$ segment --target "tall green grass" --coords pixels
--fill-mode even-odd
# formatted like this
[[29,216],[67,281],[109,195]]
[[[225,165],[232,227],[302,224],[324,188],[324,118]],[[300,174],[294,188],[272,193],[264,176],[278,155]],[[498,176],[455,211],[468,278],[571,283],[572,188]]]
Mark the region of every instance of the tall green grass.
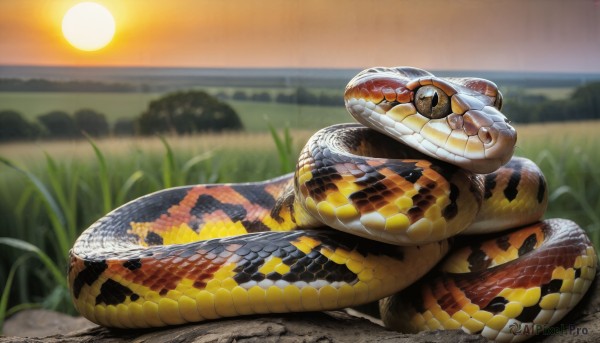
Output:
[[[67,266],[68,250],[80,232],[113,208],[135,198],[164,188],[187,184],[258,181],[277,176],[292,169],[299,150],[310,133],[291,130],[276,131],[272,126],[270,135],[215,135],[188,137],[157,137],[150,139],[111,140],[70,143],[56,142],[43,145],[29,144],[0,145],[0,286],[0,324],[6,315],[23,308],[39,306],[74,314],[68,294],[65,277]],[[531,158],[541,167],[548,179],[550,202],[546,217],[562,217],[574,220],[587,230],[596,247],[600,247],[600,173],[597,168],[600,164],[600,151],[596,134],[600,128],[599,121],[579,124],[567,124],[518,127],[520,138],[516,154]]]

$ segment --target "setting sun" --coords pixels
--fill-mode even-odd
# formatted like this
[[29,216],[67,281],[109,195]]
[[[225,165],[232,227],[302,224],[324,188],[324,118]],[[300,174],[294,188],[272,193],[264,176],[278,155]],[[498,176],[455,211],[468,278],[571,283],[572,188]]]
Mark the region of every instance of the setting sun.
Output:
[[113,37],[115,32],[115,22],[113,16],[106,8],[99,4],[92,2],[84,2],[76,5],[69,9],[63,17],[62,26],[62,32],[69,43],[78,49],[86,51],[94,51],[102,48],[109,44]]

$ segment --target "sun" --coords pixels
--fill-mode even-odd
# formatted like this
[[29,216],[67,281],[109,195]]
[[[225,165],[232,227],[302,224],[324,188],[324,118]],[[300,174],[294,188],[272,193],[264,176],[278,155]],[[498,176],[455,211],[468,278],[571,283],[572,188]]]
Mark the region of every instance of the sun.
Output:
[[76,48],[85,51],[95,51],[104,47],[110,43],[115,33],[115,22],[111,13],[104,7],[98,3],[90,2],[82,2],[69,9],[65,14],[62,21],[62,32],[67,41]]

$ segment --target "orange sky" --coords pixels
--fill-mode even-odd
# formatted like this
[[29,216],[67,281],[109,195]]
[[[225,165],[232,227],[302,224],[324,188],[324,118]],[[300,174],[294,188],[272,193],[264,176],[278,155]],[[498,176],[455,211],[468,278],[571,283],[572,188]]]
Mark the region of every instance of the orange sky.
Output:
[[41,65],[96,65],[206,67],[293,67],[358,68],[376,65],[410,65],[431,69],[457,69],[592,72],[600,72],[600,4],[598,0],[423,0],[419,1],[313,0],[98,0],[115,15],[117,31],[114,41],[105,49],[95,52],[81,52],[70,46],[61,35],[60,24],[64,12],[79,0],[0,0],[0,64]]

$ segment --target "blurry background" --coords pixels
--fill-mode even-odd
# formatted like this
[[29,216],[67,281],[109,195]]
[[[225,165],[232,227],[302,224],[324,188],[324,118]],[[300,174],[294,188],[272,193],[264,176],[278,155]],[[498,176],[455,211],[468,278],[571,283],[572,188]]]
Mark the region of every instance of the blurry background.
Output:
[[[550,186],[550,206],[548,215],[571,218],[587,229],[597,246],[600,241],[600,184],[598,138],[600,111],[600,2],[592,0],[418,1],[375,1],[265,0],[195,1],[115,0],[95,1],[108,11],[114,20],[114,35],[107,46],[88,52],[68,42],[68,35],[83,35],[84,41],[105,30],[100,19],[83,20],[84,26],[69,33],[62,30],[64,14],[81,1],[59,0],[0,0],[0,237],[0,243],[8,247],[0,250],[0,319],[22,308],[42,306],[72,313],[64,278],[68,250],[80,232],[112,208],[136,197],[162,188],[191,183],[257,181],[290,171],[299,150],[311,133],[326,125],[349,121],[342,100],[344,85],[355,74],[366,67],[408,65],[426,69],[439,76],[478,76],[497,82],[505,97],[505,113],[519,129],[518,154],[531,158],[543,168]],[[100,24],[86,37],[85,25]]]

